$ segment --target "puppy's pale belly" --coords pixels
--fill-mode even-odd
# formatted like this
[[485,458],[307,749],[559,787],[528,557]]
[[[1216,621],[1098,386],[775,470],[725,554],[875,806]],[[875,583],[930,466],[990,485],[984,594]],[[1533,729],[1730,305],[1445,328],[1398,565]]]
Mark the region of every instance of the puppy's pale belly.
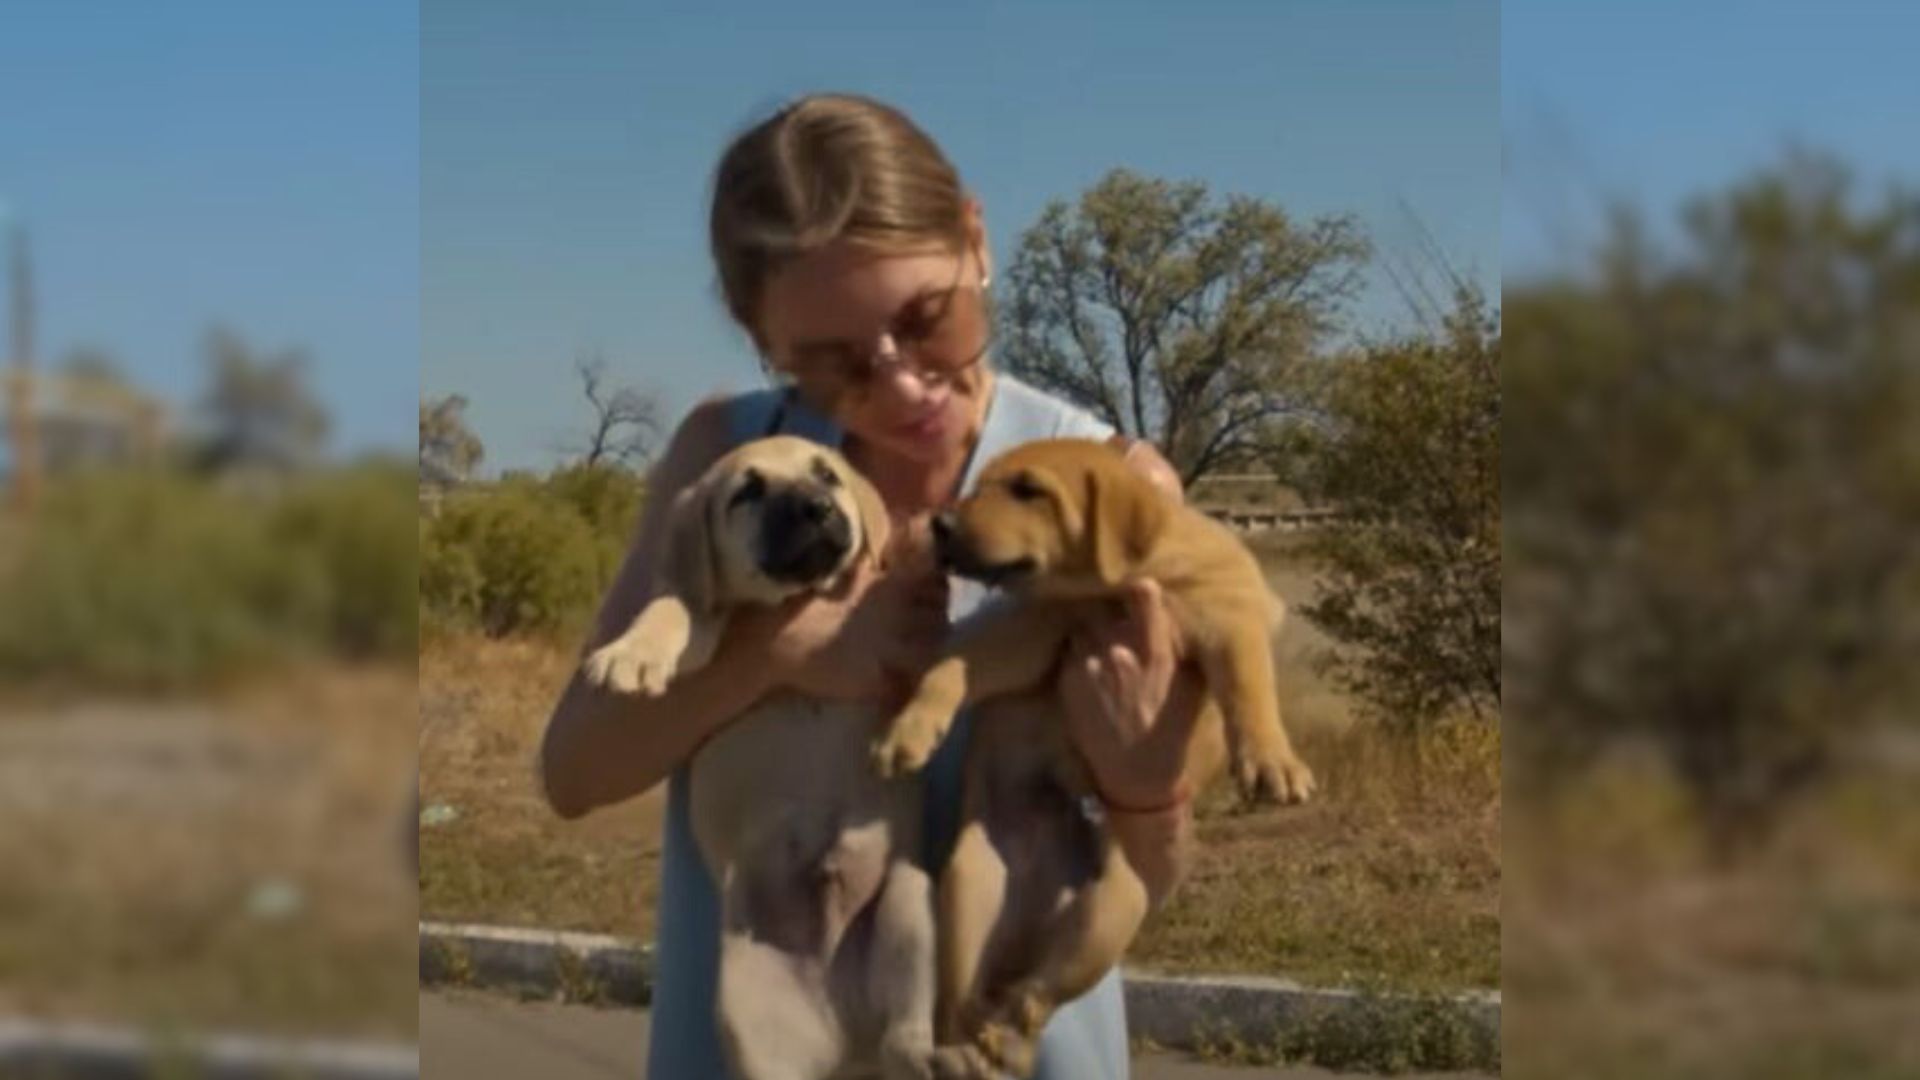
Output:
[[[691,829],[723,900],[723,938],[755,942],[753,974],[730,988],[722,982],[723,1007],[749,1016],[769,1007],[765,994],[800,995],[826,1007],[807,1022],[823,1024],[845,1065],[857,1073],[900,1017],[902,1000],[924,996],[892,985],[913,972],[912,984],[926,983],[926,1001],[913,1010],[931,1012],[932,914],[924,873],[917,868],[923,820],[922,785],[918,779],[882,780],[871,767],[869,748],[881,718],[874,706],[827,703],[794,697],[769,699],[732,722],[704,745],[691,763],[690,790]],[[899,893],[902,880],[911,880],[920,896]],[[875,972],[899,968],[899,975],[876,979]],[[758,1020],[751,1027],[764,1030],[772,1024]]]
[[917,849],[922,789],[917,781],[884,781],[870,768],[868,748],[882,718],[872,705],[822,702],[804,698],[779,696],[767,699],[726,726],[700,749],[692,763],[690,798],[695,835],[710,866],[731,861],[774,836],[785,836],[823,856],[834,836],[878,822],[893,823],[893,845]]

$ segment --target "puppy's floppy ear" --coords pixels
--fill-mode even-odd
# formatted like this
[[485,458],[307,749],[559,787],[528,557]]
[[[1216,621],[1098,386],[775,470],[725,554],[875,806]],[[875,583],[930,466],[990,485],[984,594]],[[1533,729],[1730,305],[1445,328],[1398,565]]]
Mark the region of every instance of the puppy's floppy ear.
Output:
[[1169,508],[1165,498],[1151,483],[1115,456],[1113,460],[1088,467],[1085,530],[1090,548],[1091,564],[1100,582],[1115,586],[1127,580],[1152,548],[1168,520]]
[[840,473],[852,496],[858,513],[862,539],[863,555],[878,565],[884,565],[891,538],[891,520],[882,498],[875,487],[851,465],[842,461],[838,465]]
[[719,598],[719,566],[710,522],[712,482],[701,480],[685,488],[675,496],[670,508],[660,593],[676,595],[692,612],[712,611]]

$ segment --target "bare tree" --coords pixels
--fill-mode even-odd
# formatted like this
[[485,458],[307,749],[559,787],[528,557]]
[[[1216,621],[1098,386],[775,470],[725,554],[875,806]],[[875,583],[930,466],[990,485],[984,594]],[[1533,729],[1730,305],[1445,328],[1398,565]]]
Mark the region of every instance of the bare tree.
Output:
[[607,359],[598,352],[585,352],[576,358],[574,368],[592,415],[585,437],[565,444],[561,449],[589,468],[605,464],[636,468],[649,461],[663,429],[661,404],[653,394],[638,388],[611,384]]

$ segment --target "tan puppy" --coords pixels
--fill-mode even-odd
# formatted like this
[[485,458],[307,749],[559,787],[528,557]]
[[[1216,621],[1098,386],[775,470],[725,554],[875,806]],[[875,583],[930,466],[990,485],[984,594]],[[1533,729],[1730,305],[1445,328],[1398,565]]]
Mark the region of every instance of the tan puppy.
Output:
[[1059,725],[1052,690],[1066,637],[1084,620],[1112,617],[1113,599],[1139,578],[1157,581],[1183,645],[1211,699],[1188,748],[1184,780],[1196,792],[1219,774],[1228,754],[1241,789],[1251,799],[1302,802],[1314,791],[1313,775],[1292,749],[1279,718],[1271,637],[1283,613],[1254,557],[1227,528],[1158,491],[1108,445],[1079,439],[1024,444],[986,466],[972,494],[935,526],[942,559],[954,572],[1011,590],[1016,601],[986,616],[957,638],[921,681],[916,694],[874,745],[875,767],[884,776],[910,775],[931,757],[961,707],[1014,694],[982,711],[969,755],[962,833],[940,883],[941,1053],[935,1061],[939,1075],[982,1077],[1031,1073],[1033,1041],[1056,1007],[1091,988],[1120,958],[1147,912],[1146,890],[1094,809],[1092,784]]
[[[823,702],[783,693],[764,700],[703,744],[690,765],[691,827],[722,902],[717,1014],[719,1030],[736,1075],[746,1080],[807,1080],[878,1073],[889,1080],[928,1076],[935,988],[931,884],[919,860],[923,813],[921,784],[876,778],[865,758],[880,713],[872,706]],[[591,681],[623,691],[658,694],[674,677],[705,665],[741,604],[774,604],[804,593],[835,590],[863,559],[877,560],[888,544],[888,519],[878,493],[836,453],[806,440],[775,436],[746,444],[721,459],[675,500],[655,597],[621,637],[592,653],[585,664]]]

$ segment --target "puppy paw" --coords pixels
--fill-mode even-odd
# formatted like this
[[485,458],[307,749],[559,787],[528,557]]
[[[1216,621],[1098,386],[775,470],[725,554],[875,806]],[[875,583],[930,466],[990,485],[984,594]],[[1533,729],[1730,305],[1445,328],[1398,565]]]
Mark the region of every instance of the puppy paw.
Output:
[[653,647],[645,638],[629,634],[591,653],[584,664],[584,672],[589,682],[596,686],[627,694],[640,694],[656,698],[665,692],[675,671],[675,658],[664,654],[664,650]]
[[1037,985],[1029,984],[1017,988],[1010,993],[1006,1010],[1008,1022],[1019,1032],[1029,1039],[1037,1039],[1054,1010],[1050,1003],[1050,998]]
[[985,1075],[998,1078],[1002,1073],[1024,1079],[1032,1076],[1036,1062],[1036,1052],[1034,1039],[1017,1030],[1012,1025],[995,1022],[986,1025],[976,1034],[973,1044],[989,1063],[992,1070]]
[[1251,803],[1299,804],[1308,801],[1316,791],[1316,782],[1309,767],[1298,756],[1291,753],[1246,756],[1236,763],[1236,777],[1244,798]]
[[891,779],[913,774],[923,768],[940,744],[950,717],[938,709],[912,702],[894,720],[883,735],[872,746],[873,766],[881,777]]
[[889,1029],[883,1037],[879,1051],[881,1080],[932,1080],[939,1075],[934,1064],[934,1048],[930,1024],[901,1024]]

